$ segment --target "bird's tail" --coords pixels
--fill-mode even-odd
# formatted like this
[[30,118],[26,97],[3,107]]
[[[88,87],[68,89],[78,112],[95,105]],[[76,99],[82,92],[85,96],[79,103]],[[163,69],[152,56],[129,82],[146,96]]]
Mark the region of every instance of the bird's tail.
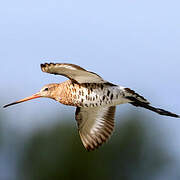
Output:
[[124,88],[125,99],[126,98],[130,100],[130,102],[129,103],[135,106],[137,106],[142,107],[157,113],[161,115],[169,116],[173,117],[180,118],[180,116],[171,112],[167,111],[163,109],[158,108],[151,106],[149,102],[142,96],[138,94],[134,91],[128,88]]
[[171,112],[167,111],[163,109],[158,108],[151,106],[147,103],[142,102],[138,100],[135,98],[131,97],[130,99],[133,101],[129,103],[132,104],[132,105],[142,107],[157,113],[161,115],[169,116],[173,117],[180,118],[180,116]]

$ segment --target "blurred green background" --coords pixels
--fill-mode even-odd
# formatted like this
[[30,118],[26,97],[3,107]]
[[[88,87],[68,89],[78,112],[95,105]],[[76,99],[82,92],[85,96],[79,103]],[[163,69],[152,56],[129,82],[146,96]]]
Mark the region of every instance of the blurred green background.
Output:
[[[33,0],[29,1],[19,0],[7,0],[0,3],[0,107],[6,104],[30,95],[38,91],[45,84],[65,81],[64,77],[41,73],[40,64],[47,62],[59,62],[74,63],[98,74],[110,82],[131,88],[149,100],[155,106],[180,114],[180,103],[179,99],[180,85],[180,21],[180,1],[176,0],[169,1],[159,0],[144,1],[140,0],[131,1],[111,0],[113,1],[99,0],[84,1],[80,0]],[[43,98],[13,106],[6,109],[0,108],[0,180],[36,180],[77,179],[138,180],[180,180],[180,133],[179,129],[180,123],[179,119],[162,116],[141,108],[137,108],[130,105],[122,105],[117,107],[115,131],[110,140],[94,152],[87,152],[82,145],[77,130],[76,123],[74,119],[75,108],[61,105],[57,102]]]
[[[8,172],[4,173],[1,169],[1,179],[26,180],[47,180],[52,179],[56,180],[63,179],[102,179],[109,180],[113,179],[132,180],[146,179],[150,180],[159,179],[179,179],[180,175],[178,163],[174,154],[171,154],[166,146],[166,141],[159,129],[147,121],[151,121],[151,117],[133,112],[124,117],[123,123],[116,123],[115,131],[109,141],[98,149],[90,152],[86,151],[81,142],[78,134],[75,120],[72,117],[55,114],[46,118],[56,122],[49,127],[40,127],[28,136],[24,137],[22,133],[6,127],[1,127],[1,149],[1,168]],[[119,113],[116,116],[116,122],[121,120]],[[58,122],[59,119],[63,119],[63,122]],[[3,118],[1,117],[1,123]],[[3,155],[5,159],[2,158]]]
[[[150,179],[157,178],[159,174],[167,168],[170,168],[173,163],[173,159],[161,143],[161,138],[157,137],[155,140],[148,135],[149,128],[142,120],[149,117],[138,116],[134,114],[127,117],[125,123],[116,127],[116,131],[110,141],[102,147],[93,152],[87,152],[81,144],[77,131],[76,125],[68,124],[58,124],[54,127],[41,130],[35,133],[29,140],[24,148],[25,152],[20,164],[20,174],[26,179],[37,179],[41,180],[50,179],[103,179],[107,180],[114,179]],[[157,134],[156,129],[153,133]]]

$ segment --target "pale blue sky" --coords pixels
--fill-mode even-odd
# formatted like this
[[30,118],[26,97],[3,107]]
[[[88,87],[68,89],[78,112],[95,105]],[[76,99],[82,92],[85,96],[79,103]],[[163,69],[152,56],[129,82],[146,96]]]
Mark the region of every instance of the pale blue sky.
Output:
[[[168,1],[154,1],[133,0],[122,1],[116,0],[108,1],[102,0],[98,1],[68,0],[56,0],[25,1],[21,0],[13,1],[0,1],[0,77],[1,106],[12,101],[28,96],[37,91],[45,84],[52,82],[62,82],[65,78],[42,73],[40,69],[40,63],[49,62],[65,62],[74,63],[95,72],[99,73],[103,78],[118,84],[129,87],[135,90],[146,97],[154,105],[180,114],[180,13],[179,9],[180,5],[180,1],[176,0]],[[0,108],[0,112],[7,116],[6,124],[11,127],[16,128],[20,131],[25,131],[30,127],[50,123],[43,121],[43,117],[51,116],[55,112],[70,113],[74,117],[74,112],[73,108],[66,107],[47,99],[34,100],[34,101],[11,107],[5,110]],[[180,146],[179,140],[180,136],[179,130],[180,124],[177,120],[152,114],[153,122],[164,132],[168,132],[170,146],[175,147],[179,150]],[[127,106],[123,106],[118,108],[121,113],[126,110],[133,107]],[[137,109],[145,113],[152,113],[150,112]]]
[[[51,0],[49,1],[5,1],[0,3],[0,42],[1,88],[2,104],[30,95],[38,90],[45,84],[64,80],[64,78],[50,75],[42,73],[38,64],[45,62],[67,62],[74,63],[98,73],[105,79],[134,89],[148,98],[156,105],[160,105],[176,112],[180,112],[178,96],[180,89],[179,81],[180,75],[179,71],[180,63],[180,22],[179,1],[77,1],[70,0],[60,1]],[[33,108],[35,102],[31,102],[26,104],[20,105],[7,110],[9,114],[18,109]],[[45,100],[37,100],[45,104]],[[36,110],[43,105],[37,105]],[[46,104],[44,108],[51,108]]]

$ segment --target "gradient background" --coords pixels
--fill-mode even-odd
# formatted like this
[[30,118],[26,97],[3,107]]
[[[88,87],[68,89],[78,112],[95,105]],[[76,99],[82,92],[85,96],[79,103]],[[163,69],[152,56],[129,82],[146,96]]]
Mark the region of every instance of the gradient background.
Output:
[[[114,1],[104,1],[61,0],[57,1],[53,0],[25,1],[19,0],[13,1],[7,0],[0,2],[0,93],[1,100],[0,106],[25,97],[37,92],[43,85],[53,82],[60,82],[67,79],[63,77],[42,73],[40,69],[40,64],[46,62],[64,62],[77,64],[89,70],[96,72],[107,80],[133,89],[148,99],[155,106],[180,114],[180,29],[180,4],[179,0],[166,1],[158,0],[144,1],[140,0]],[[127,105],[123,105],[117,108],[116,119],[117,128],[111,140],[97,151],[89,153],[84,150],[79,139],[74,118],[74,108],[61,105],[49,99],[39,99],[21,104],[0,110],[0,180],[33,179],[72,179],[73,177],[91,179],[153,179],[180,179],[180,173],[180,123],[178,119],[158,115],[145,110]],[[137,154],[132,153],[138,144],[135,140],[137,133],[145,144]],[[148,160],[152,158],[156,159],[164,153],[163,162],[158,165],[159,161],[146,167]],[[38,157],[43,153],[46,148],[54,151],[47,152],[49,160],[41,161]],[[97,162],[108,165],[98,174]],[[81,171],[77,175],[72,169],[78,166],[84,170],[84,177]],[[38,148],[32,145],[37,134],[42,134],[38,140]],[[76,142],[70,149],[63,150],[67,143]],[[34,172],[32,167],[36,167],[38,161],[42,171]],[[50,131],[57,134],[48,139]],[[70,166],[73,157],[80,157],[73,161],[74,165]],[[51,144],[50,141],[58,145],[59,149]],[[60,160],[66,154],[67,159],[63,161]],[[60,167],[61,167],[61,176],[57,175]],[[141,166],[136,167],[138,153],[138,162]],[[125,132],[126,136],[120,136],[121,132]],[[129,142],[134,142],[129,146],[125,146]],[[52,154],[59,153],[53,159]],[[53,164],[59,158],[59,164]],[[84,164],[80,166],[80,158]],[[94,176],[88,175],[90,171]],[[160,153],[155,157],[154,153]],[[124,150],[122,154],[122,143]],[[47,167],[42,168],[45,163]],[[127,172],[123,177],[122,173]],[[122,168],[127,167],[126,171]],[[48,171],[50,167],[54,168]],[[137,132],[132,130],[133,127]]]

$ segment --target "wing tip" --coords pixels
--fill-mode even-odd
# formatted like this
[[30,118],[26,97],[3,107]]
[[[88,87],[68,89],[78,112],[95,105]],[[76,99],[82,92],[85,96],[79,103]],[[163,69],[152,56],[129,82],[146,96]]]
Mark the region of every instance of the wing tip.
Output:
[[44,68],[46,67],[46,63],[44,64],[40,64],[41,69],[44,73]]
[[45,68],[51,64],[55,64],[53,63],[44,63],[40,64],[41,69],[44,68]]
[[[48,72],[49,74],[49,68],[56,65],[55,63],[49,62],[51,63],[46,63],[40,64],[41,70],[44,72]],[[55,73],[54,72],[54,74],[55,74]]]
[[79,70],[88,71],[83,68],[77,65],[69,63],[55,63],[49,62],[51,63],[44,63],[40,64],[40,66],[43,72],[47,72],[49,68],[49,67],[56,66],[66,66],[67,67],[68,66],[75,69],[72,70]]
[[[79,132],[82,143],[85,148],[88,152],[93,151],[97,149],[103,145],[108,142],[109,139],[112,134],[112,133],[107,136],[106,137],[103,133],[102,135],[100,134],[96,134],[96,136],[91,136],[93,135],[88,134],[85,136]],[[100,140],[100,141],[97,139],[98,137]]]

